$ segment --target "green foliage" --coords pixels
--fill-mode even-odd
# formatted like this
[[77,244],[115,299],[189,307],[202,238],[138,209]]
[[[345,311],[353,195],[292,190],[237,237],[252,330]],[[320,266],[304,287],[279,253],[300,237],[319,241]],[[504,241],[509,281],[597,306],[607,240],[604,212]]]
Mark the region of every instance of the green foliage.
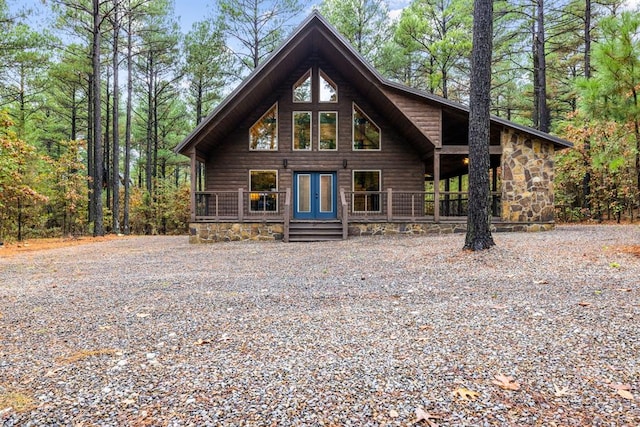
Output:
[[323,0],[319,6],[319,10],[327,19],[353,46],[361,55],[376,66],[381,62],[379,49],[390,36],[390,26],[388,22],[388,8],[385,0]]
[[427,86],[422,88],[447,98],[461,99],[464,91],[453,84],[468,72],[468,59],[471,53],[472,2],[465,0],[450,0],[444,1],[422,0],[414,0],[409,7],[403,10],[396,31],[396,39],[399,44],[420,55],[420,71],[423,75]]
[[217,4],[219,22],[227,38],[228,45],[238,46],[232,50],[240,66],[248,70],[253,70],[276,48],[286,35],[293,19],[300,14],[304,6],[299,0],[219,0]]

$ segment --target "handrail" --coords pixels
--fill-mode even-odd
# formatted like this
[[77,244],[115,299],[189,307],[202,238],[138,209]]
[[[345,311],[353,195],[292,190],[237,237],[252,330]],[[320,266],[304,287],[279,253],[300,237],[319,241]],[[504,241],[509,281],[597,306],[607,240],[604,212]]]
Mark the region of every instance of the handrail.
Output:
[[285,199],[284,210],[284,231],[283,239],[285,243],[289,242],[290,215],[290,211],[291,189],[286,187]]
[[[435,214],[439,210],[440,217],[451,218],[466,217],[468,204],[468,191],[441,191],[437,200],[435,191],[400,191],[389,189],[382,191],[352,191],[339,187],[340,219],[343,225],[343,236],[347,238],[349,221],[390,221],[436,221]],[[260,220],[265,221],[283,221],[285,238],[288,238],[290,223],[292,219],[292,201],[293,197],[292,188],[286,188],[286,191],[250,191],[240,188],[235,191],[195,191],[195,221],[236,221],[240,222]],[[491,195],[492,217],[500,217],[500,203],[501,193],[493,191]]]
[[346,240],[348,237],[348,206],[344,189],[340,188],[341,207],[342,219],[342,224],[343,240]]

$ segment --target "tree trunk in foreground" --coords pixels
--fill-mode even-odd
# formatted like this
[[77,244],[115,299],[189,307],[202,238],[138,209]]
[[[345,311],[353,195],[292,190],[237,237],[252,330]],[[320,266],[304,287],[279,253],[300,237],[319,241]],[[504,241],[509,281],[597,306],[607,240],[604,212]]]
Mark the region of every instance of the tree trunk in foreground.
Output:
[[492,17],[493,13],[492,0],[474,0],[474,9],[473,42],[471,64],[471,78],[469,128],[469,198],[467,224],[467,231],[464,248],[468,250],[480,250],[487,249],[495,244],[491,235],[490,226],[490,185],[489,178],[490,156],[489,152],[490,134],[490,96],[491,74],[492,38]]

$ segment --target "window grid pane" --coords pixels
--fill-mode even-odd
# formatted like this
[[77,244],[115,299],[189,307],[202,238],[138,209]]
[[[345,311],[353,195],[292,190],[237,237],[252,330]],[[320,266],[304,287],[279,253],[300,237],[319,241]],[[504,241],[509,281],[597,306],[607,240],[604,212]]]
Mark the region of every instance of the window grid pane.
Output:
[[319,87],[320,95],[319,93],[320,102],[337,102],[338,100],[337,86],[326,77],[323,72],[320,72],[319,81]]
[[310,70],[294,85],[293,92],[293,102],[312,102],[312,85],[311,72]]
[[319,150],[337,150],[337,112],[319,112]]
[[311,150],[311,112],[293,112],[293,128],[294,150]]
[[354,104],[353,111],[353,150],[380,150],[380,128],[372,121]]
[[277,171],[262,170],[260,171],[250,171],[250,211],[277,211],[277,181]]
[[250,128],[250,150],[277,150],[278,146],[277,137],[277,104],[276,104]]

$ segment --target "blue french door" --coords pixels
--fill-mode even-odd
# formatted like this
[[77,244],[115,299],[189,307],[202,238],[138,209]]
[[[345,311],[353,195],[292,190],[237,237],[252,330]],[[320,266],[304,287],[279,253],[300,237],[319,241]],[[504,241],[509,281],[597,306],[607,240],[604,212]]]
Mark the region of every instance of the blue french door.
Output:
[[294,217],[298,219],[334,219],[337,217],[336,172],[294,172]]

